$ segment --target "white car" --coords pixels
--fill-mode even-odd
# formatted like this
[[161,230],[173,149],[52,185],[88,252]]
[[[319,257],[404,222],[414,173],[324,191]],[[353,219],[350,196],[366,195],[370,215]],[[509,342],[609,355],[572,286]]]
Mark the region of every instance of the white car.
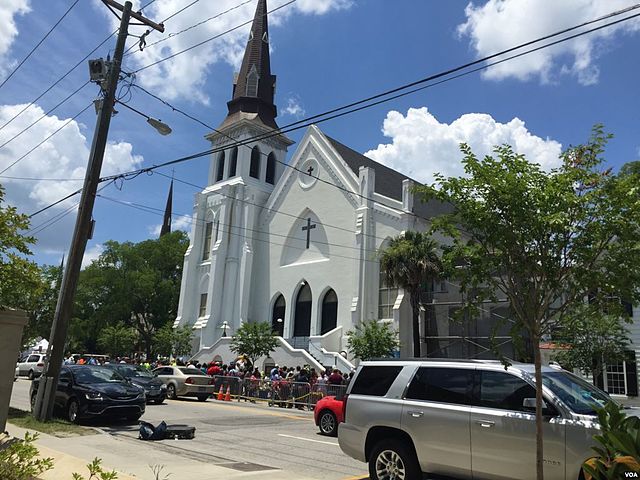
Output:
[[20,362],[19,361],[16,368],[18,376],[27,376],[31,380],[41,375],[44,367],[44,363],[46,356],[45,354],[34,353],[29,355]]

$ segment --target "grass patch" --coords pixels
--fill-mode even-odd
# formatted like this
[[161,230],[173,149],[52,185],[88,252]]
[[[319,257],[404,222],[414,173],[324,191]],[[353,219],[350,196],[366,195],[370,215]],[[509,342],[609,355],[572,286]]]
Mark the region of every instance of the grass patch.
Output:
[[53,419],[48,422],[42,422],[35,419],[29,412],[10,407],[8,415],[8,422],[19,427],[32,431],[36,431],[51,435],[58,437],[64,437],[88,435],[92,435],[97,433],[95,430],[77,425],[61,419]]

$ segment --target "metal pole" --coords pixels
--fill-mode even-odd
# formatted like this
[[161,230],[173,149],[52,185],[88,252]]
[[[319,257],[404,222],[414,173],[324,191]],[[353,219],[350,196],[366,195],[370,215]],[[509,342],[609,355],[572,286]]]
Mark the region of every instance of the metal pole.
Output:
[[88,164],[71,244],[59,294],[51,331],[49,350],[44,372],[41,377],[33,415],[39,420],[44,421],[50,420],[52,416],[56,390],[62,362],[69,321],[72,312],[75,293],[92,221],[92,212],[104,156],[109,128],[127,35],[132,3],[128,0],[124,6],[113,61],[109,73],[105,95],[99,110]]

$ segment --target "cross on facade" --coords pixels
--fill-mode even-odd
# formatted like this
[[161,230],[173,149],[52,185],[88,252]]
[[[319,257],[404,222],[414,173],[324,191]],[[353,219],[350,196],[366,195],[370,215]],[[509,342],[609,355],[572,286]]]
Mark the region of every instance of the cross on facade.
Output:
[[313,171],[314,171],[314,169],[312,165],[307,169],[307,172],[310,177],[311,176]]
[[308,250],[310,243],[310,230],[316,228],[316,224],[311,225],[311,218],[307,218],[307,225],[302,227],[302,232],[306,231],[307,235],[306,236],[306,247]]

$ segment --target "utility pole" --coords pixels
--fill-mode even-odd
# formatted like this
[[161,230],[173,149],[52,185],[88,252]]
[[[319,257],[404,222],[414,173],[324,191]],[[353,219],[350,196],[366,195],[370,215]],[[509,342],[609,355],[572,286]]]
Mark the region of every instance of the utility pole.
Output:
[[41,421],[51,420],[58,380],[62,364],[69,321],[72,313],[75,294],[83,257],[92,227],[92,213],[107,141],[109,127],[112,114],[123,55],[128,32],[130,17],[163,33],[165,26],[150,21],[140,14],[132,11],[132,3],[128,0],[123,6],[112,0],[102,0],[112,11],[116,9],[122,12],[121,20],[113,60],[110,66],[104,90],[104,97],[100,104],[87,168],[67,263],[63,276],[50,336],[49,350],[43,373],[41,377],[33,413],[34,417]]

